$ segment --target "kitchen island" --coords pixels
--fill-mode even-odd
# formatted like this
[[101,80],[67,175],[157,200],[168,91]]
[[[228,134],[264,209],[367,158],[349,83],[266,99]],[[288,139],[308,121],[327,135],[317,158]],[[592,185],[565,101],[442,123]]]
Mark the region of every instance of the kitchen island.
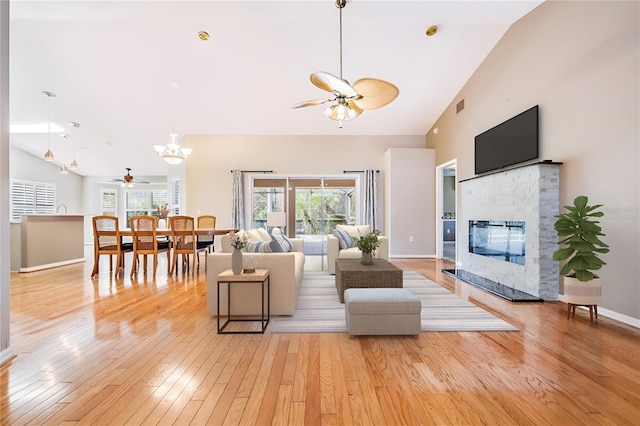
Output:
[[28,214],[22,216],[20,227],[20,272],[30,272],[85,261],[84,254],[84,215],[66,214]]

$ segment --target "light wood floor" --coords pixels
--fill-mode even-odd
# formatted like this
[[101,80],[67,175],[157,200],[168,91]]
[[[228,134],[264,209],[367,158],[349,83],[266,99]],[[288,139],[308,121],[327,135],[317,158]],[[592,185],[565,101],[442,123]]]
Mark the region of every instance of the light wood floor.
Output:
[[104,263],[99,278],[90,280],[91,262],[26,274],[11,274],[11,345],[17,357],[0,368],[0,424],[279,424],[440,424],[469,425],[484,424],[567,425],[640,424],[640,331],[602,317],[593,325],[584,310],[568,321],[563,303],[512,304],[440,273],[440,269],[453,265],[434,260],[395,260],[396,266],[415,270],[517,326],[520,332],[426,332],[417,337],[349,337],[345,334],[271,334],[269,330],[263,335],[217,335],[215,319],[206,316],[205,273],[168,278],[161,259],[157,277],[112,279]]

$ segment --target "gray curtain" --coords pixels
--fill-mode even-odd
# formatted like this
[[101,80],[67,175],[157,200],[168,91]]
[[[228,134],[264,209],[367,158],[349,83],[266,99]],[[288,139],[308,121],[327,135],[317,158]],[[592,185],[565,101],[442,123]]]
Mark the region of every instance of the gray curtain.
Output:
[[233,183],[232,184],[232,228],[244,229],[244,201],[243,178],[241,170],[232,170]]
[[372,231],[377,229],[377,204],[376,200],[377,188],[377,175],[375,170],[364,170],[364,224],[369,224]]

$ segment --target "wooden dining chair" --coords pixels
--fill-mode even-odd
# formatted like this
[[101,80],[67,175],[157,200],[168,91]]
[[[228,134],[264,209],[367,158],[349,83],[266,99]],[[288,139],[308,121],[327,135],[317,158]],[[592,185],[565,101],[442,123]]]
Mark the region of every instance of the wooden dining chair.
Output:
[[[210,215],[202,215],[197,217],[197,230],[215,230],[216,226],[216,216]],[[214,242],[214,235],[198,235],[197,240],[198,249],[206,248],[209,253],[215,251]]]
[[133,251],[133,243],[123,243],[120,233],[118,218],[114,216],[104,215],[100,215],[92,217],[92,222],[94,241],[94,266],[91,275],[92,278],[99,274],[99,260],[101,255],[109,255],[109,271],[113,272],[113,256],[116,255],[116,278],[119,274],[121,269],[124,268],[124,257],[125,253]]
[[189,216],[174,216],[169,218],[169,228],[171,231],[171,238],[173,253],[171,264],[170,273],[177,272],[178,262],[178,258],[181,254],[181,262],[183,271],[191,269],[190,262],[191,264],[190,256],[193,255],[193,267],[192,271],[195,271],[196,258],[199,264],[198,252],[207,252],[207,247],[199,248],[197,242],[197,238],[195,232],[195,222],[193,217]]
[[147,266],[147,255],[154,255],[154,263],[153,272],[154,278],[156,273],[158,262],[158,254],[164,252],[167,254],[167,259],[168,271],[170,264],[170,250],[171,246],[170,241],[166,241],[158,240],[156,231],[157,225],[157,218],[153,216],[134,216],[130,218],[130,226],[133,238],[133,252],[134,258],[132,264],[130,276],[133,277],[138,271],[139,263],[139,256],[144,256],[143,261],[143,270],[146,274]]

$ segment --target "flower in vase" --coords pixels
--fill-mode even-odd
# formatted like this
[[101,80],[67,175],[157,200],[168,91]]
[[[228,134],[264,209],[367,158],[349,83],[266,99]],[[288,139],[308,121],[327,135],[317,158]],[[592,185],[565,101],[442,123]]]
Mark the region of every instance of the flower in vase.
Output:
[[240,231],[238,232],[231,232],[230,235],[231,243],[232,247],[233,247],[237,249],[241,249],[245,247],[247,242],[249,241],[249,237],[244,231]]

